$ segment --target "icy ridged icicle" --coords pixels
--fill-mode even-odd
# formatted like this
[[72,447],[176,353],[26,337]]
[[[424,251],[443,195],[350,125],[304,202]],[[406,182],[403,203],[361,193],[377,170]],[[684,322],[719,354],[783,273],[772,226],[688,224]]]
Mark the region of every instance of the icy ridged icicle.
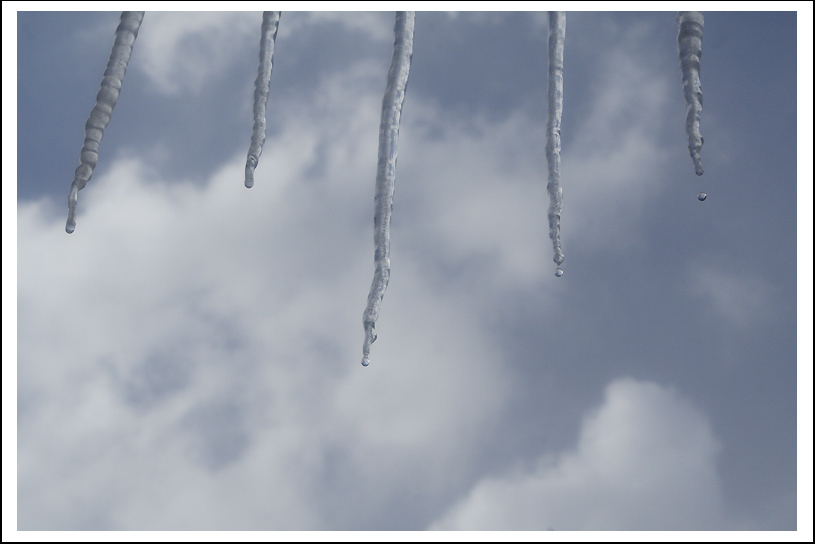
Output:
[[404,101],[412,55],[415,12],[396,12],[394,29],[395,37],[392,61],[388,73],[386,90],[383,101],[379,134],[379,145],[376,183],[374,228],[375,256],[375,275],[372,283],[363,317],[365,332],[362,365],[368,367],[371,344],[376,340],[375,324],[377,320],[381,303],[389,281],[390,271],[389,253],[390,245],[390,224],[392,211],[398,135],[402,106]]
[[686,129],[690,154],[694,164],[696,174],[700,176],[704,173],[701,161],[700,153],[704,140],[700,133],[700,122],[703,100],[700,78],[701,47],[703,35],[704,21],[702,12],[678,12],[676,20],[678,27],[678,49],[682,74],[683,92],[687,107]]
[[547,189],[550,199],[548,214],[550,231],[549,236],[552,241],[554,250],[554,262],[559,266],[564,260],[564,255],[561,249],[560,236],[560,220],[562,209],[562,190],[560,182],[560,158],[561,140],[560,135],[563,99],[563,59],[565,35],[565,12],[549,12],[549,34],[548,105],[547,136],[546,152],[548,167],[548,180]]
[[98,150],[106,128],[110,121],[111,114],[118,100],[122,83],[135,41],[144,16],[144,12],[122,12],[108,64],[101,83],[101,87],[97,95],[95,105],[85,126],[85,138],[80,157],[80,164],[76,171],[70,190],[68,200],[69,214],[66,226],[66,233],[74,232],[76,224],[76,209],[78,193],[91,178],[98,159]]
[[250,189],[254,183],[253,174],[262,153],[262,148],[266,138],[266,105],[269,94],[270,82],[273,66],[273,59],[276,36],[281,12],[264,12],[261,33],[258,74],[255,83],[253,112],[254,116],[254,124],[245,169],[245,186]]

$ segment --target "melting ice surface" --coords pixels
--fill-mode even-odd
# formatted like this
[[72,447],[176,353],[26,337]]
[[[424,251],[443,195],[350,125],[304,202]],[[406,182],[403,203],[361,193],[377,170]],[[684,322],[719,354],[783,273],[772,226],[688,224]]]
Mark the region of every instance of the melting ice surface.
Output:
[[375,255],[375,274],[369,293],[367,305],[363,315],[363,322],[365,330],[362,365],[368,367],[371,344],[377,339],[375,327],[384,293],[388,284],[390,272],[389,252],[390,246],[390,223],[392,211],[398,136],[402,106],[404,101],[412,55],[415,12],[396,12],[394,31],[395,35],[393,55],[387,78],[386,90],[383,100],[379,133],[379,144],[376,183],[374,229]]
[[560,239],[560,218],[562,210],[562,189],[560,183],[560,151],[561,147],[560,132],[562,113],[563,91],[563,58],[565,35],[565,12],[549,12],[549,36],[548,55],[549,59],[548,82],[548,108],[546,153],[548,165],[548,179],[547,190],[550,197],[550,204],[548,214],[550,230],[549,236],[552,241],[554,250],[554,262],[559,266],[564,260]]
[[94,169],[98,161],[98,150],[106,128],[110,121],[112,112],[118,100],[123,80],[136,38],[144,16],[144,12],[122,12],[119,24],[115,32],[115,39],[110,56],[93,109],[85,126],[85,138],[80,157],[80,164],[75,172],[68,199],[69,214],[66,224],[66,233],[73,233],[76,226],[76,210],[78,193],[91,178]]
[[258,74],[255,83],[253,112],[254,116],[254,124],[245,169],[245,186],[250,189],[254,183],[253,174],[262,153],[262,148],[266,138],[266,105],[269,94],[270,82],[273,66],[274,47],[279,24],[280,12],[264,12],[261,33]]
[[700,78],[701,47],[703,34],[704,18],[701,12],[681,12],[677,13],[676,23],[679,27],[678,34],[678,49],[682,74],[683,91],[687,109],[686,128],[689,151],[695,167],[696,174],[701,176],[704,172],[701,162],[700,152],[704,141],[700,133],[700,122],[703,99]]

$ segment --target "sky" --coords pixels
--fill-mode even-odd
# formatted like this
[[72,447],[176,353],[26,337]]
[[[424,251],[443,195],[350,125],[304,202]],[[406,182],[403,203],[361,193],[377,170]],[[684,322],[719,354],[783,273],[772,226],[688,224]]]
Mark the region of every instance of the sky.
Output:
[[362,367],[363,314],[373,273],[373,204],[380,111],[393,44],[393,13],[282,12],[267,110],[267,138],[251,190],[243,184],[260,34],[261,12],[146,12],[92,179],[79,194],[76,232],[66,235],[67,195],[119,17],[119,12],[17,12],[17,527],[24,530],[795,530],[798,523],[797,241],[798,195],[797,22],[807,12],[705,12],[701,83],[704,176],[696,177],[687,144],[674,12],[566,12],[561,164],[563,277],[556,278],[546,213],[547,12],[417,12],[413,55],[399,138],[391,237],[391,271],[368,367]]

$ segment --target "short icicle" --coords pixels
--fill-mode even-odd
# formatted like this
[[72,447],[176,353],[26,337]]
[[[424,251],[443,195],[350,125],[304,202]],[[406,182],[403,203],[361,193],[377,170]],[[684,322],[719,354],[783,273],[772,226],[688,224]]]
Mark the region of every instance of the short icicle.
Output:
[[76,225],[76,211],[78,191],[83,189],[92,176],[93,171],[98,161],[98,152],[103,136],[119,97],[123,80],[136,38],[144,16],[144,12],[122,12],[115,34],[115,40],[94,106],[85,127],[85,138],[80,157],[80,164],[76,171],[70,190],[68,200],[69,215],[66,224],[66,232],[70,234],[74,232]]
[[704,24],[704,18],[702,12],[678,12],[676,20],[678,27],[678,48],[682,77],[683,92],[687,108],[686,129],[689,151],[694,164],[696,174],[700,176],[704,174],[700,153],[704,140],[700,133],[700,123],[703,100],[700,78],[701,58],[702,53],[701,49]]
[[260,47],[258,73],[255,83],[253,112],[254,116],[254,122],[250,145],[247,156],[245,171],[245,186],[250,189],[254,184],[254,171],[258,164],[266,137],[266,105],[268,100],[273,64],[274,50],[281,12],[267,11],[263,13]]
[[412,56],[415,12],[396,12],[394,29],[395,37],[392,61],[388,72],[386,89],[383,101],[379,134],[379,143],[375,199],[374,236],[375,248],[375,274],[369,293],[367,305],[363,315],[363,322],[365,330],[362,365],[368,367],[371,344],[377,339],[375,327],[383,297],[389,281],[390,271],[389,251],[390,247],[390,225],[393,201],[398,135],[402,106],[404,101]]

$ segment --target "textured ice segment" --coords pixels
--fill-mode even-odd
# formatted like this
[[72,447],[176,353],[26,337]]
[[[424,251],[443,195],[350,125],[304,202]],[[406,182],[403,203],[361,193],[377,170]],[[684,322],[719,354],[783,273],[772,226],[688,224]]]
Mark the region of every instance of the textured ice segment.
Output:
[[258,74],[255,83],[253,112],[254,116],[254,124],[245,169],[245,186],[250,189],[254,183],[253,174],[262,153],[262,149],[266,136],[266,105],[269,94],[270,80],[272,72],[275,41],[281,12],[273,12],[265,11],[263,15],[260,46]]
[[548,180],[547,189],[550,199],[548,214],[550,231],[549,236],[552,241],[554,250],[554,262],[559,266],[564,260],[564,255],[561,249],[560,236],[560,220],[562,209],[562,190],[560,182],[560,158],[561,140],[560,135],[563,99],[563,59],[565,35],[565,12],[549,12],[549,45],[548,100],[547,138],[546,151],[548,166]]
[[80,164],[75,173],[68,199],[69,214],[65,231],[70,234],[75,230],[76,210],[78,191],[82,189],[90,179],[98,160],[98,151],[105,130],[110,120],[112,112],[118,100],[122,83],[135,41],[144,16],[144,12],[122,12],[108,64],[102,80],[100,89],[97,95],[95,105],[85,126],[85,138],[80,157]]
[[704,172],[701,162],[700,152],[704,141],[700,133],[700,122],[703,100],[700,78],[701,45],[703,36],[704,19],[702,12],[678,12],[676,21],[678,26],[678,49],[682,74],[683,92],[687,107],[686,129],[690,154],[694,163],[696,175],[701,176]]
[[363,318],[365,333],[362,364],[368,367],[371,344],[376,340],[375,324],[377,320],[381,303],[389,281],[390,271],[389,253],[390,245],[390,226],[393,198],[399,126],[402,107],[404,101],[412,56],[415,12],[396,12],[394,31],[395,35],[393,56],[387,78],[387,84],[383,101],[379,134],[379,143],[375,200],[374,234],[375,250],[375,273]]

